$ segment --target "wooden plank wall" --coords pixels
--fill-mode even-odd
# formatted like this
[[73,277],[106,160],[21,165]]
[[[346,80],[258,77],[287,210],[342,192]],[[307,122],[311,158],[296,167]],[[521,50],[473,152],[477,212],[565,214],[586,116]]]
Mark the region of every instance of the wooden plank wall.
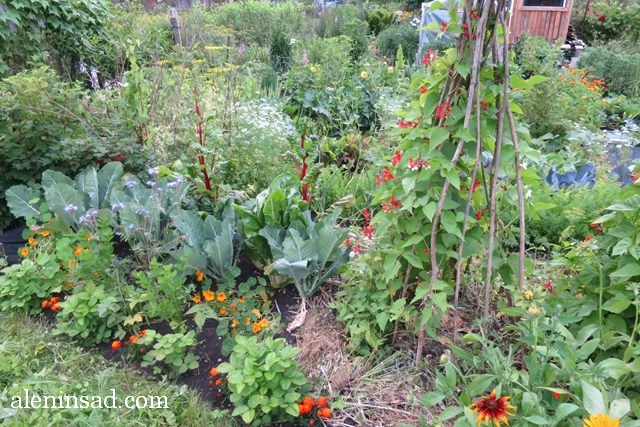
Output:
[[527,33],[533,35],[544,37],[551,42],[565,39],[570,21],[572,8],[573,4],[573,0],[566,0],[566,7],[540,7],[522,6],[523,0],[515,0],[511,21],[510,42],[514,43],[520,35]]

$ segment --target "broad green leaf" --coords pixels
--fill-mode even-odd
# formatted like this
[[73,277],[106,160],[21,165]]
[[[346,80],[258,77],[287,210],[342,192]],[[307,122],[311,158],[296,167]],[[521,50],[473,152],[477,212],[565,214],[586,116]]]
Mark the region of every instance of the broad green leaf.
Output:
[[619,359],[614,358],[610,358],[600,362],[598,365],[603,371],[604,374],[615,380],[617,380],[626,374],[630,373],[630,370],[626,363]]
[[630,263],[625,265],[611,274],[610,277],[621,278],[629,278],[640,275],[640,264],[636,263]]
[[103,166],[97,173],[99,196],[99,207],[109,207],[110,197],[113,191],[121,185],[121,178],[123,174],[123,167],[121,163],[117,162],[110,162]]
[[555,414],[555,421],[558,422],[562,420],[573,413],[579,409],[577,405],[569,403],[560,403],[556,409]]
[[583,396],[583,404],[585,409],[589,414],[606,413],[606,408],[603,396],[601,392],[596,388],[582,379],[581,384]]
[[36,204],[40,201],[41,196],[40,192],[24,185],[17,185],[9,188],[5,193],[5,197],[9,208],[14,216],[17,217],[31,218],[32,217],[36,218],[40,215],[40,211]]
[[601,309],[614,313],[620,313],[627,309],[631,305],[631,301],[627,299],[622,295],[616,295],[615,297],[610,299],[603,304]]

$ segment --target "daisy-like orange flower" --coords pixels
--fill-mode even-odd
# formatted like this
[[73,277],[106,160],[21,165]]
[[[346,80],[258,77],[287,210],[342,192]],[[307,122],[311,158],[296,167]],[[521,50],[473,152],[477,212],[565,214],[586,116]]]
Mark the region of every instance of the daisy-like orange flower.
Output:
[[197,295],[193,296],[192,301],[193,299],[194,303],[199,304],[201,301],[201,296],[199,294],[195,294]]
[[223,292],[219,292],[217,295],[217,300],[218,302],[222,302],[226,301],[227,297],[225,293]]
[[331,416],[331,410],[328,408],[327,407],[319,409],[317,413],[320,418],[325,419],[329,419]]
[[509,411],[516,408],[508,403],[509,397],[505,396],[498,398],[494,389],[489,396],[483,396],[469,407],[479,414],[477,418],[477,425],[484,423],[488,425],[491,420],[493,421],[496,427],[500,427],[502,421],[506,425],[508,425],[508,421],[507,416],[511,416],[515,415]]
[[588,418],[583,421],[583,427],[619,427],[619,419],[612,418],[607,415],[602,413],[596,414],[590,414]]
[[261,327],[258,321],[253,324],[253,329],[252,329],[254,334],[256,334],[260,332],[262,328]]
[[202,282],[204,279],[204,273],[202,271],[198,270],[195,273],[196,280],[199,282]]
[[35,247],[37,244],[37,240],[33,237],[29,237],[28,239],[28,243],[31,247]]
[[74,256],[78,256],[82,253],[83,249],[79,246],[76,246],[73,252]]
[[225,315],[227,314],[227,309],[225,307],[221,307],[219,310],[219,314],[224,316]]
[[19,250],[21,256],[26,257],[29,255],[29,249],[25,247],[24,247]]
[[204,299],[204,300],[208,302],[214,300],[215,298],[215,293],[212,291],[208,290],[202,292]]

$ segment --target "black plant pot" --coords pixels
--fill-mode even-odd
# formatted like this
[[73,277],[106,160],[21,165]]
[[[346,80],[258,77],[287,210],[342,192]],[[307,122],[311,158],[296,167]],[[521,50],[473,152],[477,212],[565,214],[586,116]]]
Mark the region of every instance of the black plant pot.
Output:
[[[10,265],[18,263],[20,260],[18,252],[21,247],[25,246],[26,242],[22,237],[22,231],[26,228],[23,226],[13,228],[4,230],[0,236],[0,245],[3,246],[4,252],[6,254],[8,263]],[[0,254],[2,251],[0,248]]]

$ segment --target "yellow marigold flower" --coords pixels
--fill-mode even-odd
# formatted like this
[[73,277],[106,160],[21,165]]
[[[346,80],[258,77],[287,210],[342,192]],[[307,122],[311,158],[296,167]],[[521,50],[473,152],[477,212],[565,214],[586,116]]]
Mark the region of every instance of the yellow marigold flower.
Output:
[[253,324],[253,333],[256,334],[260,332],[261,331],[261,327],[258,321]]
[[257,318],[261,317],[261,314],[259,310],[255,308],[251,310],[251,314],[252,312]]
[[235,319],[233,319],[231,323],[231,327],[233,328],[237,328],[235,327],[239,326],[239,321]]
[[29,254],[30,253],[28,248],[24,247],[20,249],[20,255],[24,257],[27,257]]
[[204,276],[205,277],[203,272],[199,270],[198,269],[195,273],[196,280],[199,282],[201,282],[204,280]]
[[526,300],[530,300],[534,297],[534,293],[532,291],[528,290],[529,291],[525,291],[523,295]]
[[222,302],[226,301],[227,297],[225,293],[223,292],[219,292],[217,295],[217,300],[218,302]]
[[83,249],[79,246],[76,246],[73,252],[74,256],[78,256],[82,253]]
[[197,295],[193,296],[192,300],[197,304],[201,303],[201,297],[198,293]]
[[259,322],[259,326],[262,328],[267,328],[269,324],[269,321],[267,319],[263,319]]
[[250,317],[246,317],[245,322],[245,323],[247,326],[251,323],[251,319]]
[[363,79],[367,79],[368,77],[368,73],[367,71],[363,71],[360,73],[360,77]]
[[215,294],[213,291],[207,290],[208,291],[203,291],[202,294],[204,298],[205,301],[210,302],[208,301],[213,301],[215,298]]
[[619,427],[619,419],[612,418],[607,415],[602,413],[597,414],[590,414],[588,418],[583,421],[583,427]]
[[29,237],[28,239],[28,243],[31,247],[35,247],[37,244],[37,240],[33,237]]

